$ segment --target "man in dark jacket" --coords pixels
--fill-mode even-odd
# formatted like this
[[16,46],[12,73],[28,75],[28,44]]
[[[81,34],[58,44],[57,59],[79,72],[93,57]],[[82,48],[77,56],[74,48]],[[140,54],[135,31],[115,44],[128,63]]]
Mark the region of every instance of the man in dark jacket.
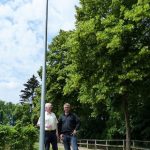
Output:
[[74,114],[70,112],[70,105],[69,103],[65,103],[64,106],[64,114],[61,115],[58,122],[58,129],[60,137],[61,141],[62,140],[64,144],[64,148],[65,150],[69,150],[71,149],[70,147],[71,145],[73,150],[78,150],[77,142],[77,138],[76,134],[80,126],[80,121],[78,117]]

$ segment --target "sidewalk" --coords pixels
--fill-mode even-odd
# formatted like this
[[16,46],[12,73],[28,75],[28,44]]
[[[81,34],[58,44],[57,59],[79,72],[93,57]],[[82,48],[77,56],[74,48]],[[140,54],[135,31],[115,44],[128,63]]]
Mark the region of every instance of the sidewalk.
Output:
[[[62,143],[58,143],[58,147],[62,149],[64,149],[64,147]],[[79,150],[91,150],[83,147],[79,147]]]

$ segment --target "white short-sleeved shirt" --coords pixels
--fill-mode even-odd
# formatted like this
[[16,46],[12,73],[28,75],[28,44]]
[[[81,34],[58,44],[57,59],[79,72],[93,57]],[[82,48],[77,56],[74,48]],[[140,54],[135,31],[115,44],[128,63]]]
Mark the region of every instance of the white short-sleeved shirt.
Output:
[[[57,125],[58,121],[55,114],[52,112],[51,113],[45,112],[45,130],[47,131],[51,130],[50,131],[52,130],[56,130],[57,129]],[[40,117],[37,124],[38,125],[40,125]],[[47,126],[52,126],[49,128],[47,128]]]

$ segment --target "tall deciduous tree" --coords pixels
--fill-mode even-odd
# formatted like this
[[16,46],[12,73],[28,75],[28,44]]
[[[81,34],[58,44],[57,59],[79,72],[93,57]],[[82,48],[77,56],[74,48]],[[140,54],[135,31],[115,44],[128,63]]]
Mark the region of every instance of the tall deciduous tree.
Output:
[[[83,138],[89,138],[100,137],[103,130],[105,126],[105,120],[101,119],[95,119],[91,114],[93,108],[94,107],[89,104],[82,104],[78,98],[79,91],[79,87],[77,83],[76,88],[72,89],[72,85],[74,88],[76,83],[76,80],[78,80],[78,75],[74,73],[74,68],[76,65],[71,58],[70,48],[69,47],[67,43],[69,41],[70,35],[74,32],[72,31],[68,31],[68,32],[60,30],[59,35],[58,35],[54,38],[52,42],[49,46],[49,49],[47,59],[47,81],[46,88],[47,92],[46,99],[47,102],[52,102],[54,106],[54,110],[59,116],[61,112],[62,114],[64,103],[69,102],[71,105],[73,109],[72,111],[79,115],[81,119],[82,125],[80,132],[80,136]],[[70,78],[74,77],[73,78],[75,84],[73,85],[70,84],[69,86],[70,87],[65,89],[66,82],[69,82]],[[105,110],[103,105],[99,105],[101,108],[101,113],[97,113],[98,118],[101,118],[102,114]],[[102,124],[99,128],[95,129],[94,127],[98,126],[98,124]],[[64,92],[68,89],[70,89],[68,93]],[[93,122],[93,126],[91,130],[91,122]],[[94,131],[98,132],[95,135]],[[89,130],[88,134],[87,130]]]
[[46,87],[47,91],[47,101],[51,101],[56,109],[58,110],[58,114],[60,112],[62,112],[63,108],[64,107],[62,107],[65,102],[68,102],[77,109],[79,108],[79,101],[77,101],[77,94],[78,96],[77,90],[75,90],[67,95],[64,95],[63,91],[64,85],[65,87],[67,75],[69,71],[67,70],[67,66],[72,62],[68,60],[69,54],[69,50],[66,46],[66,44],[65,44],[68,39],[69,35],[73,32],[69,31],[68,32],[60,30],[59,35],[54,38],[52,42],[49,46],[49,50],[47,58],[47,83]]
[[80,0],[81,6],[77,8],[77,13],[76,30],[72,33],[68,39],[68,46],[70,49],[70,57],[74,63],[69,67],[74,69],[67,79],[67,83],[64,89],[67,94],[71,89],[75,89],[77,84],[79,87],[79,98],[82,103],[90,103],[94,106],[102,101],[106,103],[110,101],[110,97],[119,102],[120,111],[124,112],[126,131],[126,149],[129,150],[131,137],[130,130],[130,106],[134,100],[133,97],[138,98],[139,102],[149,95],[145,95],[142,91],[147,88],[150,89],[146,84],[150,79],[150,59],[148,59],[150,55],[150,27],[149,29],[150,21],[150,8],[148,0],[135,0],[131,1],[127,0]]

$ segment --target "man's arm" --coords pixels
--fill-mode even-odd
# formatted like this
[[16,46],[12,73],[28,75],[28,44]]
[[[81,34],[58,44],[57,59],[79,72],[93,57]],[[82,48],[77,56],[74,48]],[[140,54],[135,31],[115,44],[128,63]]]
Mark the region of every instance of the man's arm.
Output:
[[75,129],[76,131],[79,130],[80,126],[80,120],[78,116],[76,115],[75,114],[76,121],[76,125]]
[[74,114],[76,125],[74,130],[72,134],[75,135],[77,134],[77,130],[79,130],[80,126],[80,120],[78,116]]

